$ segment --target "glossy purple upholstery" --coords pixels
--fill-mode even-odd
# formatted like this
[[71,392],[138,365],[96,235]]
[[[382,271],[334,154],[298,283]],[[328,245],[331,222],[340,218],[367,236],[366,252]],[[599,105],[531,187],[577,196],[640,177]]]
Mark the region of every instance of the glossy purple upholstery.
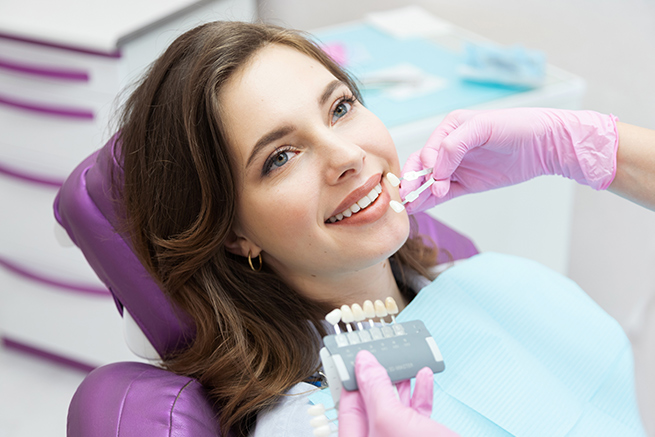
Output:
[[100,367],[89,374],[77,390],[70,404],[68,417],[67,436],[84,437],[213,437],[220,436],[217,419],[201,385],[194,379],[177,375],[165,370],[146,364],[134,362],[119,362]]
[[160,356],[185,344],[194,334],[187,316],[180,311],[173,308],[158,286],[138,260],[124,238],[114,230],[119,225],[110,186],[112,171],[119,180],[122,172],[114,160],[114,142],[112,138],[104,147],[87,158],[72,172],[62,186],[55,200],[54,209],[56,219],[66,230],[73,241],[82,251],[85,257],[102,282],[108,287],[114,297],[121,312],[124,306],[128,310]]
[[[184,346],[194,334],[187,315],[172,306],[138,260],[123,237],[115,230],[116,208],[109,188],[112,174],[120,182],[121,172],[114,159],[114,144],[113,140],[81,163],[70,175],[60,190],[55,201],[55,216],[84,255],[98,276],[109,288],[116,300],[119,310],[126,307],[159,354]],[[72,400],[69,409],[67,433],[69,437],[89,437],[112,436],[122,437],[151,436],[200,437],[220,435],[215,414],[200,384],[191,378],[180,376],[151,365],[133,362],[122,362],[104,366],[91,372],[79,387]],[[470,257],[478,252],[470,240],[426,214],[415,215],[420,233],[430,237],[440,249],[439,262]]]

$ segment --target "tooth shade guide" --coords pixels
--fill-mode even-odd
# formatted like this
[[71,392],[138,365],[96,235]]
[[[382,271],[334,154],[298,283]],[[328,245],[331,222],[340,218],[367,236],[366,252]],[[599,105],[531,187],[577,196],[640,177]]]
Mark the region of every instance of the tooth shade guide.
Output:
[[386,177],[388,181],[392,186],[397,187],[400,185],[401,180],[405,180],[410,181],[415,180],[422,176],[428,175],[433,172],[433,168],[428,168],[418,171],[413,171],[407,172],[400,178],[394,174],[390,172],[386,173]]
[[337,308],[332,311],[325,316],[325,320],[331,325],[333,326],[336,334],[340,334],[341,332],[340,328],[339,327],[339,323],[341,320],[342,315],[341,314],[341,310]]
[[319,416],[324,415],[327,410],[326,410],[325,406],[321,403],[310,406],[307,411],[307,413],[311,416]]
[[402,203],[399,202],[395,200],[391,200],[389,204],[390,206],[396,213],[400,213],[405,210],[405,208]]
[[365,300],[363,305],[363,309],[365,316],[368,320],[371,328],[374,327],[374,323],[373,319],[375,318],[375,311],[373,302],[369,300]]
[[385,307],[392,320],[392,323],[395,323],[395,315],[398,314],[399,310],[397,305],[395,301],[392,297],[387,297],[385,300]]
[[346,325],[348,332],[352,332],[353,331],[351,323],[353,323],[354,322],[354,318],[353,313],[351,309],[348,305],[342,305],[341,310],[341,319]]
[[392,186],[397,187],[400,185],[400,178],[394,174],[390,172],[389,171],[386,175],[386,177],[388,181]]
[[361,322],[365,320],[365,316],[364,312],[362,308],[359,304],[355,303],[351,306],[352,314],[353,312],[354,321],[356,322],[358,330],[364,330],[363,326]]
[[384,319],[388,314],[386,308],[384,304],[381,300],[376,300],[374,303],[375,312],[376,316],[380,319],[380,323],[384,324],[386,323]]

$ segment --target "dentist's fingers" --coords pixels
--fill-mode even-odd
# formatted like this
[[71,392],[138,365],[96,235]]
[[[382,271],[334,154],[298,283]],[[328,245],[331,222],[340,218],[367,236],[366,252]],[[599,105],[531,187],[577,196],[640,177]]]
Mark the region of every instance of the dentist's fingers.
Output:
[[411,402],[411,380],[406,380],[400,382],[396,384],[396,387],[400,401],[404,406],[409,407]]
[[339,437],[364,437],[368,436],[368,419],[366,409],[359,391],[352,391],[342,390],[339,402],[339,412],[338,416],[339,422]]
[[434,389],[433,382],[433,373],[431,369],[425,367],[418,372],[415,381],[414,392],[411,399],[410,406],[413,409],[423,416],[428,417],[432,414],[433,398],[433,393]]
[[379,364],[373,354],[366,350],[362,350],[357,354],[355,362],[355,373],[360,393],[364,403],[366,405],[369,418],[376,417],[379,412],[378,408],[385,408],[394,409],[394,406],[401,406],[399,400],[394,391],[393,386],[385,368]]

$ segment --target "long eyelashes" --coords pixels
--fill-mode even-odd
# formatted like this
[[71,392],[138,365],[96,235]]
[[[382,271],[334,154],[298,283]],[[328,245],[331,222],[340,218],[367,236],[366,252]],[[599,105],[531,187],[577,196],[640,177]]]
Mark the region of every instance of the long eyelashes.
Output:
[[269,174],[274,167],[281,167],[287,163],[290,158],[286,155],[291,152],[296,152],[292,146],[282,146],[274,151],[267,159],[262,170],[262,176]]

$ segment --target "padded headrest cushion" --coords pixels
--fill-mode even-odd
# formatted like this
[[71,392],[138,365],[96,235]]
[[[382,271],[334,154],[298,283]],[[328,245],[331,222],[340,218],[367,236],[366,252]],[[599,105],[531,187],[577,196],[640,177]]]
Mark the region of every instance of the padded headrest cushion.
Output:
[[113,137],[104,147],[87,158],[74,170],[61,187],[54,203],[55,218],[66,230],[73,241],[82,251],[85,257],[102,282],[108,287],[121,309],[126,307],[153,346],[161,356],[185,346],[195,334],[193,324],[189,316],[173,306],[137,258],[127,242],[116,230],[118,224],[112,192],[110,188],[112,171],[118,181],[123,172],[115,161],[115,142]]

